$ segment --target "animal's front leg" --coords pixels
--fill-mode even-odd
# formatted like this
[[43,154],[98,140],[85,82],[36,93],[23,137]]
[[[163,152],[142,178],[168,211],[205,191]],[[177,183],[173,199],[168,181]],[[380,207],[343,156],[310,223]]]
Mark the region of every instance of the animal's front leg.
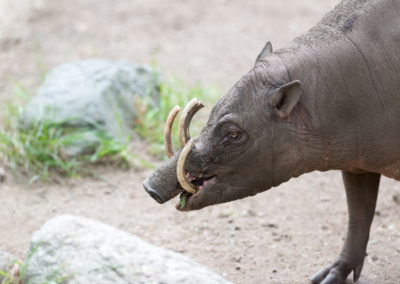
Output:
[[315,274],[311,279],[313,283],[324,284],[330,284],[343,283],[349,274],[353,271],[353,280],[357,281],[361,273],[369,237],[370,226],[372,222],[374,214],[380,179],[380,175],[375,173],[366,173],[358,174],[347,172],[342,172],[346,192],[349,216],[347,236],[341,253],[335,262]]

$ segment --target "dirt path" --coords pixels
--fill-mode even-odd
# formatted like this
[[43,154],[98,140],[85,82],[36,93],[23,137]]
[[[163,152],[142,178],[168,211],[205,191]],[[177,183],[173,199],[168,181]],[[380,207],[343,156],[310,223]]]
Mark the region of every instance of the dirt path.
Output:
[[[97,181],[87,178],[66,181],[62,184],[42,184],[28,188],[10,181],[0,185],[0,249],[23,256],[33,232],[51,217],[65,213],[87,216],[110,224],[132,233],[154,244],[180,252],[212,268],[235,283],[307,283],[309,276],[335,258],[341,247],[345,233],[347,216],[344,190],[339,172],[313,173],[291,181],[266,193],[231,203],[210,207],[197,212],[181,213],[174,209],[174,201],[161,206],[155,203],[142,189],[141,182],[150,171],[120,171],[104,168],[100,170],[105,181]],[[243,74],[250,69],[258,52],[267,40],[271,40],[275,47],[282,46],[314,24],[336,1],[321,0],[247,1],[234,0],[196,1],[137,1],[121,0],[117,1],[97,0],[73,1],[35,1],[26,14],[18,16],[19,21],[13,23],[16,32],[0,39],[0,104],[12,97],[13,84],[18,81],[29,90],[35,90],[40,83],[43,73],[63,62],[91,57],[118,59],[125,58],[134,62],[147,63],[154,59],[165,73],[174,74],[188,81],[219,85],[224,92]],[[383,179],[365,264],[360,283],[400,283],[400,183],[387,179]],[[141,152],[146,148],[138,142],[136,149]]]

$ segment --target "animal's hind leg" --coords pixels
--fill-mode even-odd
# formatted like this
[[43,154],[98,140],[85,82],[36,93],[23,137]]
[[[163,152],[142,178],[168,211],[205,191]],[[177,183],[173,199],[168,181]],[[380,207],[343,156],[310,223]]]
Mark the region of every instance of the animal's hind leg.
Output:
[[372,173],[367,173],[357,174],[343,171],[342,174],[346,192],[349,217],[347,234],[345,242],[341,253],[334,263],[323,269],[314,275],[311,279],[313,283],[326,284],[343,283],[352,270],[354,281],[358,281],[362,268],[366,251],[370,228],[374,215],[380,179],[380,174]]

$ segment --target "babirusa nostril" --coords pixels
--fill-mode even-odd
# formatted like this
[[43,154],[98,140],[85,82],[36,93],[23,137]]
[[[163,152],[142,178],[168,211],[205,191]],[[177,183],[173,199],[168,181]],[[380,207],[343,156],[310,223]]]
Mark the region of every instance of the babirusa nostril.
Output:
[[167,200],[161,196],[157,191],[150,186],[149,181],[147,178],[143,183],[143,186],[147,193],[148,191],[149,195],[159,203],[163,203]]

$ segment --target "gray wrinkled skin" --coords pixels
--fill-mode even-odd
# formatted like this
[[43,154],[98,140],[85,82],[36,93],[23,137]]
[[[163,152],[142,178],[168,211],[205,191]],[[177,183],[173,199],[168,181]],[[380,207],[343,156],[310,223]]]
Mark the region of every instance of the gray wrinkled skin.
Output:
[[[312,277],[312,283],[342,283],[353,270],[354,281],[359,278],[362,268],[378,191],[380,174],[400,181],[400,129],[398,125],[400,115],[400,2],[388,0],[344,0],[306,34],[296,39],[287,47],[275,52],[262,52],[253,69],[239,80],[233,87],[214,107],[206,126],[196,139],[185,166],[187,172],[196,177],[212,177],[197,194],[188,196],[182,210],[199,209],[209,205],[226,202],[256,194],[305,173],[313,171],[342,170],[349,211],[349,220],[347,236],[342,252],[335,261]],[[164,180],[147,179],[146,185],[161,196],[171,196],[170,192],[177,187],[176,176],[166,175]],[[302,83],[281,87],[298,79]],[[170,198],[161,198],[162,203]],[[171,167],[177,166],[172,162]]]

